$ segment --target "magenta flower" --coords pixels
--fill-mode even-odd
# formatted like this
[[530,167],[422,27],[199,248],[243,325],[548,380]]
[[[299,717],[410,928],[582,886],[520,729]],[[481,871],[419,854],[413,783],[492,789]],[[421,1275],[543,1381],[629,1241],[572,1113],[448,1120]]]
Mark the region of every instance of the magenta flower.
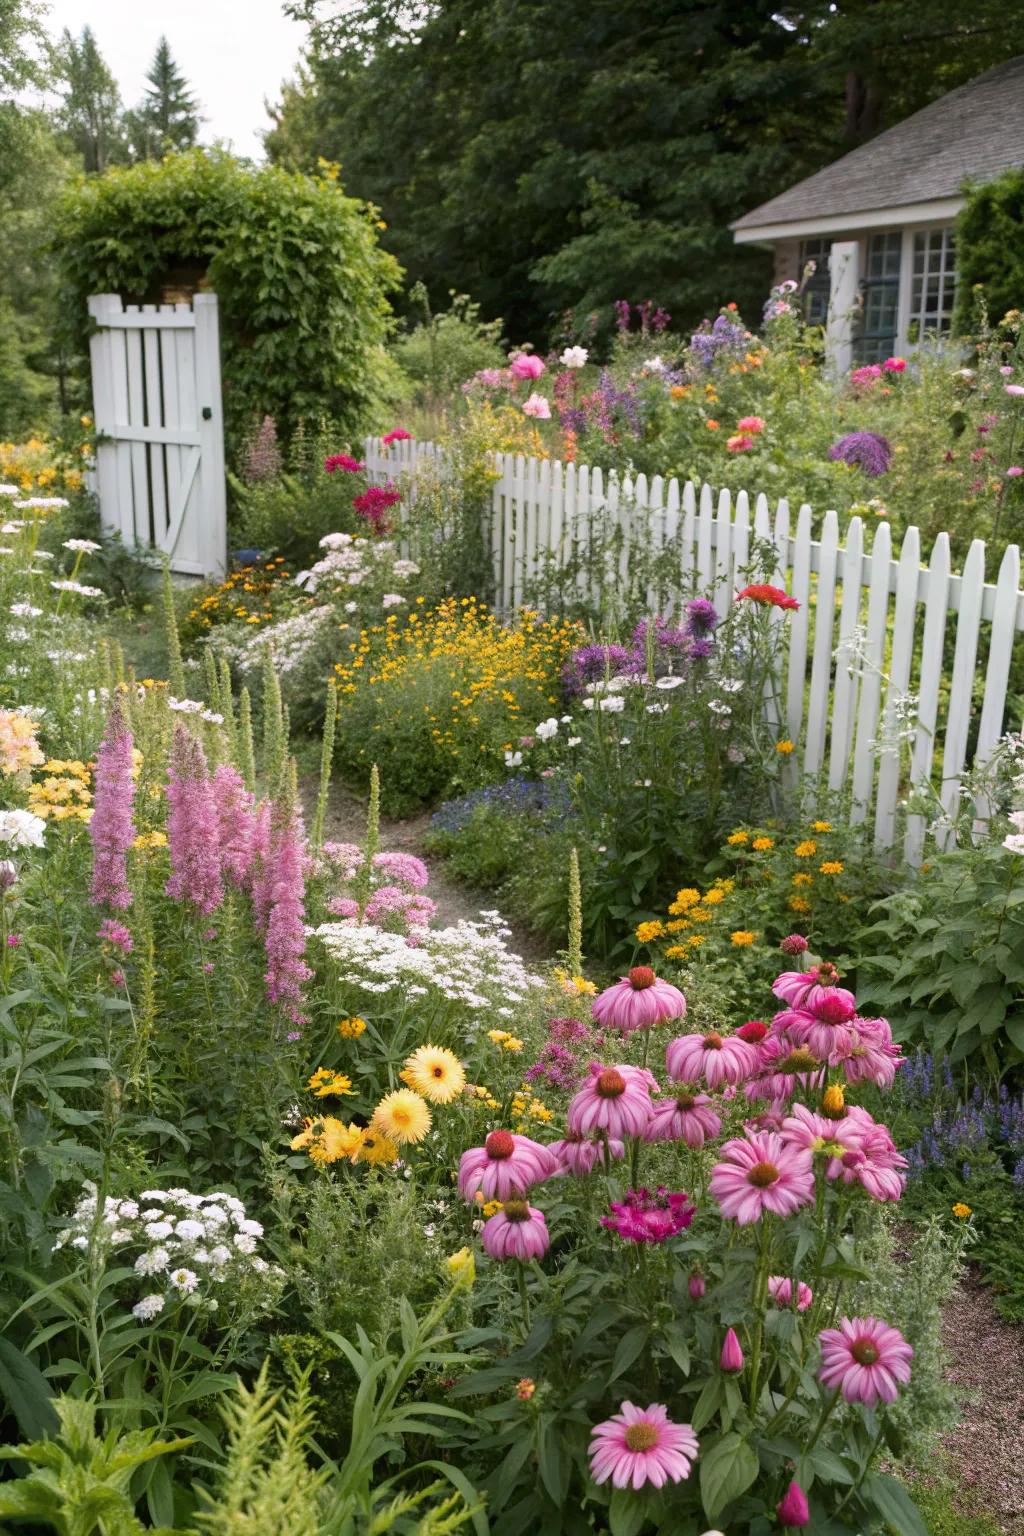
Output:
[[861,468],[868,477],[879,477],[890,469],[892,450],[887,439],[880,434],[870,431],[858,431],[841,436],[829,449],[827,456],[831,461],[840,461]]
[[781,1526],[800,1530],[810,1525],[810,1511],[807,1498],[799,1483],[794,1480],[790,1482],[786,1493],[777,1506],[777,1515]]
[[[792,1045],[807,1047],[815,1057],[825,1062],[835,1065],[848,1053],[853,1043],[853,1031],[843,1023],[823,1020],[808,1010],[801,1008],[786,1008],[773,1017],[772,1027],[775,1034],[788,1038]],[[840,1005],[832,999],[832,1009],[837,1012]]]
[[721,1130],[721,1118],[711,1106],[711,1101],[707,1094],[693,1092],[686,1088],[677,1088],[672,1095],[655,1103],[644,1137],[648,1142],[671,1141],[683,1141],[691,1148],[701,1148],[707,1139],[715,1138]]
[[866,1019],[856,1016],[853,1021],[853,1031],[849,1051],[839,1062],[848,1083],[871,1081],[881,1088],[890,1088],[895,1080],[896,1069],[905,1061],[899,1046],[893,1042],[890,1025],[883,1019]]
[[403,428],[395,428],[383,436],[381,440],[383,446],[387,447],[397,441],[412,440],[412,434],[407,430]]
[[201,743],[185,727],[177,725],[172,739],[167,794],[168,805],[167,830],[171,874],[166,883],[166,893],[177,901],[187,901],[207,916],[221,905],[224,894],[221,876],[217,809]]
[[126,955],[132,952],[134,946],[131,932],[125,925],[113,919],[107,918],[102,921],[97,936],[101,941],[109,943],[122,951]]
[[656,1403],[643,1410],[625,1400],[618,1413],[594,1428],[589,1448],[591,1474],[598,1485],[610,1480],[615,1488],[639,1490],[649,1482],[659,1489],[668,1481],[679,1482],[688,1477],[698,1453],[697,1437],[689,1425],[678,1425],[669,1420],[666,1406]]
[[1024,397],[1024,386],[1016,384],[1008,384],[1004,386],[1006,395],[1016,398]]
[[808,941],[803,936],[796,934],[791,934],[782,939],[779,946],[782,953],[790,957],[795,957],[806,952],[809,948]]
[[515,1195],[523,1195],[533,1186],[561,1172],[559,1161],[552,1150],[526,1136],[501,1129],[489,1133],[483,1146],[467,1150],[460,1159],[458,1185],[461,1196],[471,1204],[478,1193],[486,1200],[496,1199],[504,1201]]
[[694,1269],[688,1277],[688,1291],[691,1299],[695,1301],[702,1299],[706,1292],[706,1282],[702,1271]]
[[[790,1277],[770,1276],[768,1282],[769,1295],[778,1308],[789,1308],[792,1304],[792,1281]],[[801,1313],[807,1310],[813,1301],[812,1288],[800,1280],[797,1284],[796,1310]]]
[[481,1236],[484,1248],[491,1258],[501,1262],[516,1258],[522,1262],[543,1257],[550,1245],[550,1238],[543,1213],[523,1200],[506,1201],[504,1209],[485,1221]]
[[814,1198],[814,1179],[811,1153],[805,1149],[788,1146],[776,1132],[747,1133],[745,1139],[733,1138],[721,1148],[721,1160],[712,1171],[709,1188],[724,1216],[742,1225],[755,1223],[767,1211],[786,1218]]
[[235,886],[244,887],[247,883],[254,853],[253,838],[255,828],[254,797],[246,788],[238,770],[228,763],[216,767],[212,780],[213,796],[217,818],[218,840],[222,872]]
[[851,1144],[842,1159],[842,1176],[845,1183],[859,1182],[873,1199],[883,1202],[894,1202],[900,1200],[905,1189],[907,1160],[897,1149],[888,1129],[875,1121],[867,1110],[853,1105],[849,1110],[847,1116],[836,1128],[836,1136]]
[[414,855],[403,851],[382,851],[374,855],[372,862],[375,869],[380,870],[394,882],[413,891],[418,891],[425,888],[429,880],[428,870],[423,861]]
[[737,1334],[733,1328],[729,1327],[726,1332],[720,1355],[720,1367],[724,1372],[737,1374],[744,1369],[744,1356]]
[[365,470],[365,463],[346,453],[339,453],[327,457],[324,462],[324,470],[328,473],[342,472],[347,473],[357,473]]
[[836,986],[839,979],[838,973],[832,963],[824,962],[805,971],[791,971],[780,974],[772,985],[773,994],[791,1007],[810,1009],[821,994]]
[[542,359],[533,354],[519,352],[510,359],[510,371],[515,378],[522,381],[535,380],[545,371],[545,365]]
[[271,843],[268,863],[270,874],[268,889],[269,903],[265,934],[267,969],[264,976],[268,999],[273,1003],[282,1003],[288,1021],[297,1025],[305,1021],[301,1011],[303,985],[314,974],[305,961],[305,852],[302,819],[298,809],[282,803],[275,806],[271,821]]
[[107,905],[117,911],[131,906],[132,897],[127,878],[127,854],[137,833],[132,817],[135,789],[133,777],[132,736],[124,721],[119,704],[116,700],[109,713],[105,733],[97,752],[94,785],[93,814],[88,826],[94,856],[89,901],[94,905]]
[[650,1093],[656,1082],[648,1070],[626,1065],[605,1067],[598,1063],[590,1063],[589,1075],[570,1103],[567,1114],[567,1127],[572,1134],[587,1135],[600,1130],[617,1139],[644,1133],[652,1112]]
[[687,1004],[684,994],[672,984],[658,979],[650,967],[638,966],[631,969],[628,975],[602,991],[592,1005],[592,1016],[603,1028],[615,1030],[625,1036],[637,1030],[685,1016]]
[[678,1083],[694,1083],[703,1078],[712,1091],[727,1084],[737,1085],[752,1077],[758,1069],[759,1055],[756,1047],[735,1036],[724,1036],[715,1030],[706,1033],[681,1036],[671,1041],[666,1050],[666,1066],[671,1077]]
[[550,1144],[547,1149],[555,1158],[559,1165],[558,1172],[584,1176],[588,1175],[603,1158],[605,1144],[612,1159],[620,1159],[624,1156],[625,1146],[621,1140],[610,1139],[605,1143],[604,1139],[569,1134],[563,1140]]
[[613,1215],[601,1217],[601,1224],[608,1229],[614,1231],[624,1240],[639,1243],[661,1243],[689,1227],[695,1214],[695,1209],[685,1192],[671,1192],[660,1185],[653,1193],[645,1188],[628,1191],[622,1202],[611,1202],[610,1209]]
[[864,1318],[842,1318],[837,1328],[823,1330],[819,1336],[823,1365],[818,1377],[826,1387],[839,1389],[847,1403],[860,1403],[873,1408],[880,1402],[891,1403],[897,1397],[899,1385],[910,1381],[913,1350],[898,1330],[871,1316]]
[[252,853],[248,874],[248,882],[255,927],[260,933],[265,933],[271,905],[271,803],[263,800],[257,807],[253,826],[251,843]]

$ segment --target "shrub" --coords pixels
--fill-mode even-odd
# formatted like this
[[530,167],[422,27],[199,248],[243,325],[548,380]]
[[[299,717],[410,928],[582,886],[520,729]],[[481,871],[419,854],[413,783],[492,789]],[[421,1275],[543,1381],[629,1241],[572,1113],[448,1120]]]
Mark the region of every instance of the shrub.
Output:
[[397,284],[398,266],[377,244],[375,210],[348,198],[329,177],[308,177],[272,167],[253,167],[224,153],[196,150],[82,179],[63,198],[55,218],[55,242],[64,272],[66,324],[83,350],[87,332],[86,297],[94,292],[118,292],[130,301],[160,301],[164,285],[209,286],[219,297],[225,416],[230,451],[239,453],[252,420],[271,413],[286,438],[303,417],[331,416],[350,434],[361,431],[384,391],[387,372],[382,352],[388,321],[387,292]]
[[463,382],[481,369],[501,367],[506,362],[501,340],[502,320],[485,322],[480,319],[480,307],[466,295],[451,293],[449,310],[436,315],[431,313],[426,292],[422,284],[415,284],[409,298],[423,310],[424,320],[394,343],[393,354],[398,364],[414,385],[414,402],[431,411],[456,394]]
[[980,290],[989,314],[995,318],[1024,308],[1024,169],[1015,166],[993,180],[969,189],[957,221],[956,235],[958,282],[953,325],[962,333],[971,332],[975,322],[975,304]]

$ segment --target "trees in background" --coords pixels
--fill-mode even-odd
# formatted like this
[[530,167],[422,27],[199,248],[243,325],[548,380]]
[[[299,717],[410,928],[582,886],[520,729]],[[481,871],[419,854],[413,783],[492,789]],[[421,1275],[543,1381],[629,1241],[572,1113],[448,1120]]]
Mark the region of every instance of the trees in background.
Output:
[[389,226],[387,239],[412,279],[423,279],[436,302],[452,288],[472,294],[487,315],[503,315],[510,339],[543,341],[570,305],[581,315],[621,298],[656,299],[686,324],[732,298],[755,314],[770,266],[766,254],[734,246],[728,222],[880,129],[1013,52],[1000,0],[977,0],[967,14],[958,0],[821,0],[788,7],[768,0],[407,0],[290,0],[289,11],[313,24],[312,43],[298,80],[285,91],[266,143],[280,163],[312,170],[319,156],[340,162],[347,190],[378,203]]
[[121,96],[115,79],[101,54],[91,27],[85,26],[77,39],[66,28],[55,51],[54,63],[61,90],[61,100],[55,115],[57,125],[66,136],[73,151],[80,155],[86,172],[103,172],[110,163],[118,163],[125,158],[126,143]]
[[125,126],[134,159],[158,159],[168,152],[191,148],[197,142],[200,123],[197,101],[184,75],[173,59],[167,39],[161,36],[147,80],[147,86],[143,101],[136,110],[126,114]]

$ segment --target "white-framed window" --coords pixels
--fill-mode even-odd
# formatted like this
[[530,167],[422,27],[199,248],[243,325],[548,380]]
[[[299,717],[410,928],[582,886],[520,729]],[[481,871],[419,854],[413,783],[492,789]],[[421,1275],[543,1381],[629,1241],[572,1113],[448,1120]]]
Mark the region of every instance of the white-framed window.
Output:
[[955,254],[955,234],[952,225],[908,232],[910,245],[911,273],[908,300],[908,311],[900,330],[911,347],[928,335],[939,336],[947,335],[950,331],[956,283]]
[[805,322],[811,325],[823,325],[827,323],[830,300],[831,277],[830,273],[831,237],[812,237],[800,241],[798,280],[802,282],[809,261],[815,264],[814,272],[804,285],[802,293],[803,310]]
[[861,284],[862,307],[853,348],[854,360],[858,365],[882,361],[893,354],[899,332],[902,253],[904,238],[902,230],[875,232],[867,238]]

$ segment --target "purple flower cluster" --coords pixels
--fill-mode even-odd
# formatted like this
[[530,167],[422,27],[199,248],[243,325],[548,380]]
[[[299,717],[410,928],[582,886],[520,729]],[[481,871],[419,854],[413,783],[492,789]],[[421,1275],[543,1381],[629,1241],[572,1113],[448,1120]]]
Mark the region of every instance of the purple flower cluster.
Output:
[[110,711],[104,736],[97,753],[94,788],[93,815],[88,826],[93,849],[93,862],[90,901],[93,905],[107,905],[116,910],[126,909],[132,904],[132,894],[127,882],[127,853],[137,835],[132,816],[134,799],[133,760],[133,738],[125,723],[119,704],[115,701]]
[[734,322],[724,315],[719,315],[712,325],[705,321],[700,330],[691,336],[690,351],[692,359],[704,370],[710,370],[719,359],[737,357],[747,350],[748,336],[743,326]]
[[631,646],[593,644],[576,648],[563,670],[563,680],[568,695],[580,695],[589,684],[599,682],[607,676],[619,676],[644,672],[647,664],[647,638],[649,626],[653,623],[656,660],[706,660],[713,654],[714,644],[711,637],[720,619],[714,607],[708,599],[694,599],[686,605],[683,627],[673,626],[668,619],[657,615],[653,620],[641,620],[633,630]]
[[586,1022],[567,1017],[551,1019],[548,1023],[548,1037],[537,1060],[524,1074],[526,1081],[533,1083],[540,1081],[549,1087],[568,1093],[574,1092],[587,1074],[590,1060],[603,1044],[603,1035],[596,1031]]
[[650,299],[634,305],[625,300],[616,300],[614,305],[617,329],[622,332],[630,330],[631,318],[634,310],[639,321],[641,333],[646,334],[650,333],[659,334],[665,330],[671,322],[671,315],[661,306],[655,306],[654,301]]
[[880,434],[868,431],[847,434],[836,441],[828,450],[828,458],[832,461],[840,461],[860,468],[868,477],[879,477],[890,469],[892,452],[889,442]]
[[972,1164],[985,1150],[997,1153],[1009,1170],[1014,1183],[1024,1188],[1024,1095],[1012,1096],[1004,1083],[993,1095],[976,1085],[966,1102],[956,1096],[951,1066],[945,1057],[939,1064],[930,1053],[920,1051],[907,1062],[900,1080],[900,1093],[908,1108],[930,1109],[930,1117],[917,1142],[906,1152],[911,1176],[920,1176],[932,1168],[957,1170],[964,1178],[969,1178]]
[[636,662],[635,654],[631,649],[619,644],[603,645],[596,644],[576,648],[563,670],[563,680],[568,695],[580,695],[589,683],[597,682],[607,675],[616,675],[635,666]]

